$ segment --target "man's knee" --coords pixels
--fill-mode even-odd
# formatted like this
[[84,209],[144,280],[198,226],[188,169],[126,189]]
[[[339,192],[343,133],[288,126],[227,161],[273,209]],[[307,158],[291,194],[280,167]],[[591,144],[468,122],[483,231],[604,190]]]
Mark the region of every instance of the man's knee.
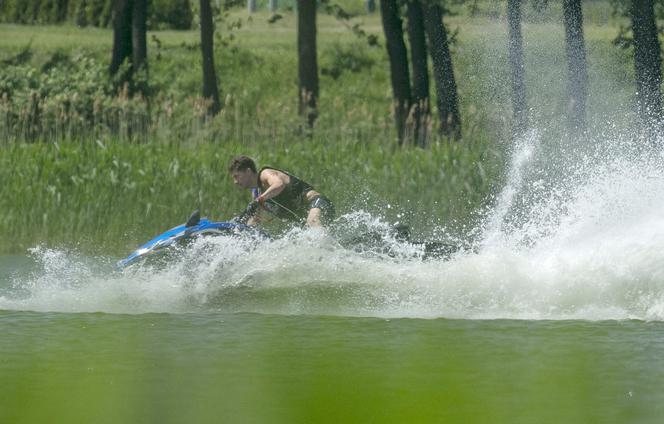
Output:
[[307,224],[310,226],[320,226],[322,225],[321,220],[321,212],[322,212],[320,208],[312,208],[311,210],[310,208],[307,218]]

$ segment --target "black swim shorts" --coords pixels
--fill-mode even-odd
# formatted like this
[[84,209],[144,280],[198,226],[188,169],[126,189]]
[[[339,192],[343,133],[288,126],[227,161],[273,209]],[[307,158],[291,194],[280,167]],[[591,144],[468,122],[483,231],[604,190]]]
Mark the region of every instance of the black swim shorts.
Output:
[[330,222],[334,219],[335,215],[335,211],[333,206],[330,200],[324,196],[320,195],[312,199],[309,204],[309,210],[316,208],[321,209],[321,223],[326,224]]

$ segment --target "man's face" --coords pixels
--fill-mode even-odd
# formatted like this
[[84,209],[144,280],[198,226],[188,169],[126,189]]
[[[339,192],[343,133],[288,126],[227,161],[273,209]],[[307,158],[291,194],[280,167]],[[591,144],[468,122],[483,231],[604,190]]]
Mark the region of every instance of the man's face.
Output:
[[251,188],[255,186],[257,182],[255,173],[250,169],[240,170],[240,171],[236,170],[231,172],[232,179],[235,184],[243,188]]

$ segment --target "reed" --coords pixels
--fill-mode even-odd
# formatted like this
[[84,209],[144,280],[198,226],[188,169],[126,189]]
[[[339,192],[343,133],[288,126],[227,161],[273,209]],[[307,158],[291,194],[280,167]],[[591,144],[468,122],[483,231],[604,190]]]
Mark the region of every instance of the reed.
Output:
[[[340,214],[363,209],[391,220],[405,214],[413,223],[440,222],[463,218],[483,202],[497,171],[498,155],[492,153],[484,141],[467,146],[444,143],[436,144],[428,151],[413,149],[388,151],[379,143],[368,141],[379,137],[371,133],[330,143],[320,136],[277,136],[270,139],[253,138],[245,133],[244,137],[211,142],[202,137],[178,144],[158,143],[128,143],[111,138],[45,143],[11,143],[0,150],[0,207],[4,212],[0,221],[0,252],[20,251],[37,244],[77,246],[86,250],[123,251],[159,231],[183,221],[192,209],[200,208],[204,214],[217,219],[227,219],[239,213],[249,200],[249,195],[234,188],[225,167],[232,156],[241,153],[251,155],[261,164],[273,164],[289,169],[305,178],[333,199]],[[415,211],[427,211],[418,215]]]

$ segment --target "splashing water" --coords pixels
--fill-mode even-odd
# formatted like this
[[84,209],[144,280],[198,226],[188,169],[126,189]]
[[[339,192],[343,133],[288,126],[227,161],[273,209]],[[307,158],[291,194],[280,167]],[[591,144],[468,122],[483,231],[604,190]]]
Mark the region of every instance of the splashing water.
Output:
[[499,197],[485,233],[484,242],[487,245],[495,244],[502,238],[503,232],[503,223],[512,205],[516,196],[522,188],[524,183],[524,171],[532,161],[536,143],[539,139],[538,134],[533,131],[518,139],[511,161],[506,185]]
[[112,269],[113,259],[91,259],[69,252],[37,247],[30,252],[40,268],[28,277],[14,277],[8,288],[0,290],[0,309],[78,312],[100,311],[118,313],[218,311],[290,314],[324,314],[358,316],[488,319],[505,318],[528,319],[625,319],[664,320],[664,153],[638,142],[602,140],[583,153],[571,148],[554,159],[544,152],[542,135],[534,131],[516,143],[506,175],[506,183],[486,219],[481,238],[473,251],[461,252],[445,260],[423,259],[416,246],[393,237],[390,225],[363,212],[350,213],[339,219],[340,232],[372,231],[381,234],[390,252],[361,253],[341,247],[331,235],[316,230],[293,230],[284,237],[252,247],[251,242],[220,237],[197,240],[175,260],[163,267],[139,266],[120,272]]

